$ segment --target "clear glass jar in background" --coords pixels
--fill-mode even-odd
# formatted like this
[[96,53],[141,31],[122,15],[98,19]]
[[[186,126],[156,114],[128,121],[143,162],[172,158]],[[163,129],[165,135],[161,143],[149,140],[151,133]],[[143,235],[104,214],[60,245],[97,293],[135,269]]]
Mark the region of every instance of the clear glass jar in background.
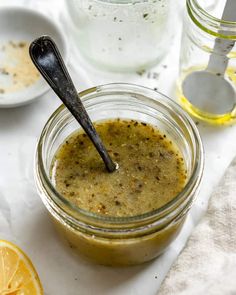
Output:
[[139,120],[151,124],[167,134],[182,152],[187,171],[187,182],[182,192],[177,195],[171,202],[156,210],[141,215],[129,217],[109,217],[85,211],[72,204],[56,191],[50,179],[50,168],[52,160],[58,148],[72,132],[80,128],[77,122],[64,106],[59,107],[52,115],[46,124],[42,132],[37,149],[35,169],[35,176],[37,188],[43,202],[50,213],[58,231],[74,250],[84,257],[101,264],[110,265],[128,265],[142,263],[150,260],[164,252],[180,231],[185,220],[187,213],[196,197],[201,180],[203,169],[203,149],[197,128],[183,110],[175,103],[163,95],[150,89],[129,84],[111,84],[92,88],[80,93],[84,105],[93,121],[116,118],[121,118]]
[[175,0],[67,0],[69,30],[73,37],[73,41],[83,55],[91,62],[101,68],[105,68],[114,71],[133,71],[146,68],[158,62],[168,51],[171,45],[171,40],[178,27],[174,24],[177,14],[175,9],[178,5]]
[[[210,4],[206,1],[202,0],[187,0],[187,4],[184,22],[182,38],[182,44],[180,56],[180,77],[178,83],[177,95],[181,104],[189,113],[198,118],[211,123],[222,124],[235,122],[236,116],[236,101],[232,101],[232,105],[229,111],[218,113],[207,111],[196,106],[185,97],[183,93],[183,82],[190,73],[197,71],[201,71],[206,69],[211,55],[214,49],[216,39],[223,40],[228,40],[234,42],[236,41],[236,22],[224,21],[221,20],[222,15],[226,1],[212,0]],[[227,55],[228,65],[224,77],[236,91],[236,46],[235,43],[232,49]],[[221,53],[214,51],[214,54],[220,57]],[[211,99],[215,98],[209,98],[208,108],[210,109]]]

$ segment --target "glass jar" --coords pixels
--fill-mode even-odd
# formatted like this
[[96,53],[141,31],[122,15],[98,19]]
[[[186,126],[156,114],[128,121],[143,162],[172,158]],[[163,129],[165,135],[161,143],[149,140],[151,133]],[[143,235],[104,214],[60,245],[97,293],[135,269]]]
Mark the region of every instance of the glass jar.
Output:
[[[236,116],[236,47],[235,43],[236,39],[236,19],[229,21],[230,16],[224,9],[226,1],[212,0],[210,6],[208,1],[200,0],[186,0],[187,6],[185,17],[182,39],[182,45],[180,57],[180,77],[178,83],[178,97],[182,106],[191,114],[196,117],[207,122],[219,124],[235,122]],[[194,80],[193,88],[188,91],[186,90],[189,77],[196,77],[196,73],[202,77],[202,83],[198,83]],[[215,95],[209,94],[213,91],[208,92],[206,85],[214,89]],[[209,80],[209,73],[212,78]]]
[[172,26],[175,9],[174,10],[175,1],[171,0],[73,0],[66,0],[69,16],[68,21],[70,31],[79,50],[88,60],[99,67],[115,71],[133,71],[143,69],[157,63],[164,55],[168,51],[174,31]]
[[75,249],[80,255],[98,263],[106,265],[128,265],[141,263],[148,261],[161,254],[177,236],[185,220],[186,215],[196,196],[201,180],[203,169],[203,149],[197,128],[192,121],[178,105],[163,95],[150,89],[130,84],[111,84],[92,88],[79,93],[92,121],[116,118],[133,119],[152,124],[168,135],[181,151],[186,165],[187,175],[187,182],[182,192],[177,195],[171,202],[156,210],[141,215],[128,217],[109,217],[89,212],[81,209],[72,204],[56,191],[50,179],[50,168],[53,157],[59,146],[64,142],[65,138],[80,127],[77,122],[63,105],[58,108],[49,119],[42,132],[37,149],[35,169],[35,176],[37,188],[43,202],[50,213],[58,231],[69,244],[71,248]]

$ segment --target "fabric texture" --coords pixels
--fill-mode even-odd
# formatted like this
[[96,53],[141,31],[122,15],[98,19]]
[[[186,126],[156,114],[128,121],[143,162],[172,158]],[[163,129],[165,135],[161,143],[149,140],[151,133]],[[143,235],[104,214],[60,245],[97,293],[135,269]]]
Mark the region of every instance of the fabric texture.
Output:
[[200,223],[195,229],[186,246],[169,272],[160,289],[157,295],[197,295],[201,294],[214,295],[236,295],[236,181],[236,157],[226,172],[226,173],[218,187],[213,191],[206,214]]

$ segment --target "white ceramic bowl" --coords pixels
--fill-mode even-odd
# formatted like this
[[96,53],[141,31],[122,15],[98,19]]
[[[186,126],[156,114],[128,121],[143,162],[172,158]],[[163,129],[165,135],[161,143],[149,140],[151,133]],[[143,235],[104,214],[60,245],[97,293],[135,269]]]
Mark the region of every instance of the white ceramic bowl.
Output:
[[[46,16],[34,10],[22,7],[16,7],[6,7],[0,8],[0,47],[9,42],[9,41],[18,42],[25,41],[30,42],[42,35],[49,35],[54,39],[60,50],[65,61],[67,60],[67,44],[64,36],[61,30],[57,24]],[[41,76],[37,81],[30,86],[22,88],[16,92],[10,92],[0,93],[0,107],[4,108],[14,107],[26,104],[39,97],[46,92],[50,88]],[[5,57],[0,53],[0,60]],[[1,83],[1,73],[0,75],[0,84],[3,85],[3,80]]]

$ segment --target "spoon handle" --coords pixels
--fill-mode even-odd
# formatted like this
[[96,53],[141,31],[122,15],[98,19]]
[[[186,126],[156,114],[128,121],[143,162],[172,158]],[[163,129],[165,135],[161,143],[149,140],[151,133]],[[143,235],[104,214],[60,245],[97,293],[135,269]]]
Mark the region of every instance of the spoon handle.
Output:
[[[208,71],[218,73],[224,76],[224,74],[228,66],[229,59],[228,55],[233,48],[235,43],[236,42],[232,39],[224,39],[220,37],[216,38],[212,54],[210,56],[209,62],[207,68]],[[224,9],[221,20],[225,21],[234,22],[236,21],[236,1],[234,0],[227,0]],[[222,27],[222,23],[221,25],[221,29],[217,32],[220,34],[226,35],[230,35],[232,33],[225,31]]]
[[31,43],[29,51],[32,60],[35,65],[42,75],[58,96],[63,102],[75,118],[80,124],[87,134],[93,143],[103,160],[108,171],[111,172],[115,171],[117,169],[117,165],[111,159],[92,123],[80,99],[75,87],[64,63],[60,53],[55,43],[50,37],[46,36],[42,36]]

